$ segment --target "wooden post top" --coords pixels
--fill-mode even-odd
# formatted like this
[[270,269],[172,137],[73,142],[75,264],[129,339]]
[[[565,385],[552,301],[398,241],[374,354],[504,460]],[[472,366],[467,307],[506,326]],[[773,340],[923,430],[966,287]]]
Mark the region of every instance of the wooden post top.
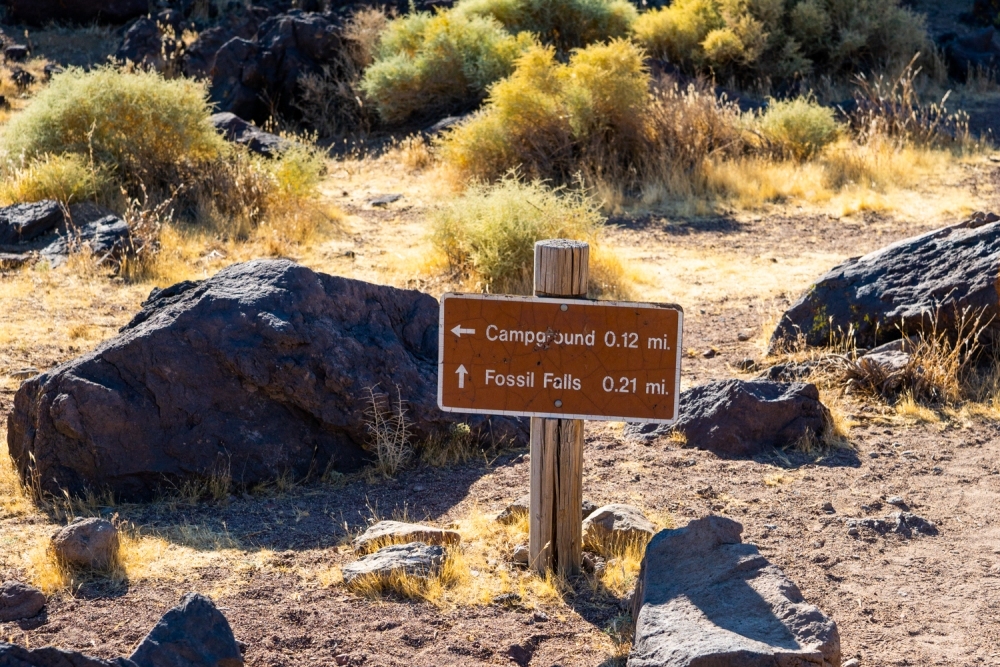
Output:
[[534,291],[536,296],[549,296],[586,297],[589,278],[589,243],[566,239],[551,239],[536,242],[534,260]]

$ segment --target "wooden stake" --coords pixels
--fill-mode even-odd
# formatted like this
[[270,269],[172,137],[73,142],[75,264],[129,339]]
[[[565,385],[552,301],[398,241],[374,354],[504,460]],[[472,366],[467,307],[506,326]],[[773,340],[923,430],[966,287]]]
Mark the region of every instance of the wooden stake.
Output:
[[[554,567],[562,574],[576,574],[580,571],[582,542],[582,486],[583,420],[574,420],[531,418],[530,469],[529,560],[531,566],[542,573]],[[582,242],[560,239],[540,241],[535,244],[534,291],[536,296],[586,298],[588,282],[589,245]]]

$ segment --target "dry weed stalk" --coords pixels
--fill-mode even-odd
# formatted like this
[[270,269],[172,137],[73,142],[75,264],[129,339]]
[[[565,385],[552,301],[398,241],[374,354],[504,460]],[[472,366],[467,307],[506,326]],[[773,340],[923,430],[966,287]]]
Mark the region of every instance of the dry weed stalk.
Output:
[[397,385],[397,400],[394,407],[390,397],[376,394],[373,388],[368,388],[370,403],[366,413],[366,426],[370,440],[370,445],[376,455],[375,469],[386,478],[390,478],[406,465],[412,454],[410,425],[401,396],[401,391]]
[[857,132],[859,143],[864,144],[886,139],[907,141],[926,146],[943,145],[965,145],[970,141],[968,115],[962,111],[950,114],[945,106],[951,91],[943,96],[940,102],[924,106],[920,100],[915,82],[922,69],[915,65],[921,54],[917,53],[894,79],[880,75],[869,80],[863,73],[856,76],[857,86],[855,98],[857,110],[852,116],[852,124]]

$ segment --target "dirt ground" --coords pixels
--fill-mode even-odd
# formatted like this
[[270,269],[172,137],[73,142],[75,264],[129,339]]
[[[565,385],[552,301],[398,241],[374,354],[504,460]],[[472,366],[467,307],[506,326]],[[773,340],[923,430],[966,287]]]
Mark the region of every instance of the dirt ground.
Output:
[[[406,516],[446,526],[476,513],[494,514],[528,489],[528,465],[521,450],[506,450],[446,469],[419,465],[388,481],[352,477],[335,484],[317,482],[235,495],[221,501],[166,501],[149,505],[92,505],[90,510],[122,521],[159,540],[144,575],[120,584],[85,579],[51,596],[45,618],[24,624],[0,624],[0,638],[33,647],[50,644],[106,657],[127,654],[164,611],[191,590],[211,595],[228,616],[252,666],[317,665],[616,665],[614,634],[624,615],[621,597],[585,576],[570,582],[561,597],[528,596],[523,605],[465,604],[364,598],[346,591],[330,573],[353,558],[344,541],[376,516]],[[992,510],[1000,503],[999,424],[979,418],[900,414],[890,408],[866,406],[828,392],[823,397],[850,423],[849,447],[815,459],[779,452],[753,461],[723,461],[708,453],[660,442],[649,446],[622,440],[620,424],[587,423],[584,495],[596,502],[633,502],[669,526],[717,512],[744,524],[744,536],[797,582],[807,599],[829,613],[839,626],[845,657],[859,656],[863,665],[964,665],[1000,663],[1000,633],[995,622],[1000,572],[1000,532]],[[639,298],[678,302],[686,308],[684,386],[736,375],[735,364],[745,357],[760,358],[769,324],[813,279],[843,259],[958,219],[960,209],[924,219],[868,212],[844,219],[827,211],[775,209],[684,221],[648,215],[615,218],[604,243],[622,258]],[[0,275],[0,419],[6,420],[18,382],[10,374],[25,366],[46,369],[93,346],[128,321],[152,285],[126,283],[71,266],[60,270],[26,269]],[[366,166],[380,173],[374,186],[363,168],[334,169],[324,187],[327,197],[348,213],[346,228],[296,258],[317,269],[440,292],[455,287],[427,268],[426,212],[434,203],[433,175],[394,180],[392,164]],[[31,548],[51,533],[61,516],[8,502],[0,520],[0,577],[25,578],[31,574]],[[939,526],[937,537],[849,536],[845,518],[889,515],[891,496],[901,496],[909,509]],[[962,202],[995,203],[996,167],[985,159],[961,166]],[[373,209],[366,201],[389,190],[405,196],[387,209]],[[501,560],[473,577],[523,576]],[[223,259],[209,258],[201,270],[209,275]]]

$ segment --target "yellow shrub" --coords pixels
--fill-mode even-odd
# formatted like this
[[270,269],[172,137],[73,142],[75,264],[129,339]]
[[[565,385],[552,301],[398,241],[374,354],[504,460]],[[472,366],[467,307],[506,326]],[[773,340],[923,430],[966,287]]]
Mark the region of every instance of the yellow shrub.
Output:
[[491,16],[497,20],[512,34],[527,32],[535,34],[544,44],[553,45],[561,53],[597,42],[626,37],[638,14],[634,5],[626,0],[462,0],[456,6],[456,11],[471,16]]
[[781,152],[799,159],[810,157],[838,138],[839,128],[832,109],[821,106],[812,99],[801,97],[784,101],[772,100],[765,111],[759,117],[756,123],[762,135],[776,148]]
[[215,159],[227,148],[209,122],[210,111],[205,85],[188,79],[167,80],[152,71],[123,71],[107,66],[86,72],[74,68],[55,76],[23,112],[14,116],[3,133],[3,144],[10,158],[28,160],[44,155],[78,154],[93,160],[127,182],[141,182],[165,178],[179,162]]

